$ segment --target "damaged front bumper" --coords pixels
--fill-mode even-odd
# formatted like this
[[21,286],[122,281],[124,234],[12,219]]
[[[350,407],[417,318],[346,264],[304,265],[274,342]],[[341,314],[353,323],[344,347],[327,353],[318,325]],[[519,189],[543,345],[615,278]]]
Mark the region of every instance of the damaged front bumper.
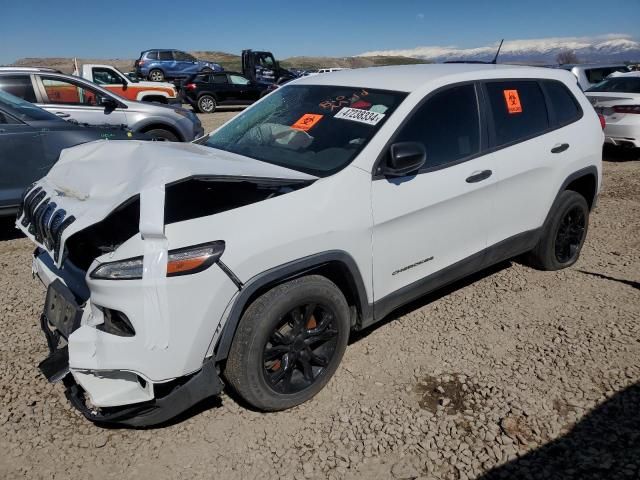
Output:
[[[50,382],[63,382],[66,388],[66,395],[74,407],[81,411],[86,418],[96,422],[120,424],[137,427],[158,425],[167,421],[208,397],[217,395],[224,389],[212,357],[201,361],[198,369],[190,369],[168,380],[152,380],[150,375],[123,368],[113,368],[112,348],[119,346],[121,353],[128,351],[130,364],[150,353],[139,347],[133,338],[120,337],[96,330],[97,325],[91,325],[91,312],[96,308],[91,306],[91,300],[87,286],[82,289],[83,280],[78,278],[83,272],[74,272],[72,264],[65,263],[62,268],[57,268],[48,254],[39,248],[34,253],[33,271],[47,287],[47,295],[40,323],[48,344],[50,354],[38,367]],[[164,356],[169,355],[176,364],[179,359],[169,351],[164,351]],[[98,338],[91,344],[90,338]],[[74,353],[70,362],[70,351]]]

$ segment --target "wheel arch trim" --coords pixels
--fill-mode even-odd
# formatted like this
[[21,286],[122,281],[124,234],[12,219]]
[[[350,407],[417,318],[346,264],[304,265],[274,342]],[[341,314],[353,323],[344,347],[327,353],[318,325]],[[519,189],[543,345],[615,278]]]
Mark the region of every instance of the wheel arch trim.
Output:
[[240,320],[246,308],[257,293],[267,288],[275,286],[291,279],[299,277],[323,267],[333,264],[339,264],[346,268],[353,286],[356,306],[362,319],[372,317],[372,307],[368,300],[363,278],[355,261],[347,252],[339,250],[332,250],[307,256],[272,268],[254,276],[244,284],[231,306],[217,343],[214,355],[217,362],[227,358],[234,337]]

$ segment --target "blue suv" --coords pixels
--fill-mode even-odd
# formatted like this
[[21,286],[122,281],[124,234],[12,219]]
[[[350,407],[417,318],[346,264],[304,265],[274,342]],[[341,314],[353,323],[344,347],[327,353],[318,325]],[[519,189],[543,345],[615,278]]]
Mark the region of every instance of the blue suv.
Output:
[[221,66],[215,63],[197,60],[194,56],[182,51],[166,49],[154,49],[141,52],[140,58],[135,63],[135,70],[138,77],[143,78],[147,78],[152,81],[161,82],[167,79],[182,79],[198,73],[209,73],[224,70]]

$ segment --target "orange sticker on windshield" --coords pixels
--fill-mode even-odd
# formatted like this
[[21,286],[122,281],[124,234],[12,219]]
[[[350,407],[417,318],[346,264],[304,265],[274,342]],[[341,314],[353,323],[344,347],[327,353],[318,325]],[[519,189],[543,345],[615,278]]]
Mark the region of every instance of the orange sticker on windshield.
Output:
[[517,90],[505,90],[503,91],[509,114],[522,113],[522,107],[520,102],[519,95]]
[[300,130],[305,131],[309,130],[323,118],[323,115],[315,114],[311,114],[307,113],[301,117],[293,124],[291,128]]

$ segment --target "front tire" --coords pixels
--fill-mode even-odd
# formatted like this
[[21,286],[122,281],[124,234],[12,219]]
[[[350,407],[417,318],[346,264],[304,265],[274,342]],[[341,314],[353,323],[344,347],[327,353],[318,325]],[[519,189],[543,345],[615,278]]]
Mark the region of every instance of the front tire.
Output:
[[171,131],[159,128],[155,128],[157,129],[153,129],[143,132],[153,138],[153,139],[163,141],[178,142],[179,138]]
[[165,78],[165,77],[164,73],[160,70],[158,69],[154,69],[149,72],[149,80],[155,82],[163,82]]
[[324,277],[312,275],[295,279],[275,287],[256,299],[243,314],[231,347],[225,370],[225,376],[228,382],[241,397],[255,408],[265,411],[279,411],[299,405],[314,397],[326,384],[336,371],[346,348],[350,330],[350,317],[349,308],[343,295],[336,285]]
[[545,224],[541,237],[537,245],[527,256],[528,263],[537,269],[551,271],[566,268],[574,264],[578,259],[588,231],[589,209],[586,199],[580,193],[568,190],[561,193],[559,197],[553,212]]
[[203,95],[198,99],[197,106],[199,113],[214,113],[217,107],[217,103],[214,97],[210,95]]

